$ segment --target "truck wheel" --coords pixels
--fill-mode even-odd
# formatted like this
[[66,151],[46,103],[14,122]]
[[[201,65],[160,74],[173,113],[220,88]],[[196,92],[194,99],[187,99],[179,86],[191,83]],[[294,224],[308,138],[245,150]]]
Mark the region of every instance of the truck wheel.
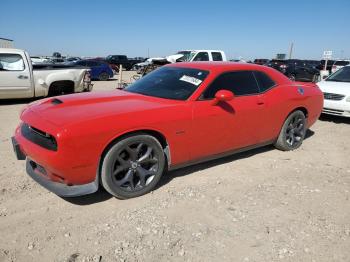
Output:
[[54,82],[50,85],[48,93],[48,96],[56,96],[61,95],[74,93],[74,82],[70,81],[56,81],[58,82]]
[[104,72],[102,72],[99,76],[99,80],[102,81],[106,81],[110,78],[109,77],[108,73]]

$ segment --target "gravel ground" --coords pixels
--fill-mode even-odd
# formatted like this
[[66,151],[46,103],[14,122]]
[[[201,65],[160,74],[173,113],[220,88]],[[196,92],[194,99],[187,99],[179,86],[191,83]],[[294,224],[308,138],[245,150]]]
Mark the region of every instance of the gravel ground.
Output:
[[[281,152],[270,146],[171,172],[164,176],[159,187],[154,192],[138,198],[122,201],[111,197],[103,190],[91,195],[69,199],[63,199],[49,192],[30,179],[25,172],[24,161],[15,160],[10,139],[18,122],[19,111],[28,101],[0,101],[0,261],[233,261],[350,261],[350,157],[350,120],[324,116],[311,129],[302,147],[294,152]],[[94,91],[114,90],[118,82],[112,80],[104,82],[95,82]],[[124,73],[127,80],[132,74]]]

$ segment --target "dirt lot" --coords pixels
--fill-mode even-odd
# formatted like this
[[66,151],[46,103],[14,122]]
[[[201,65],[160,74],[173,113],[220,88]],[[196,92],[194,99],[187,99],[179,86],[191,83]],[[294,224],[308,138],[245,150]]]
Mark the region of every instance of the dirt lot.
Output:
[[[292,152],[281,152],[270,146],[172,172],[163,177],[160,187],[150,194],[134,199],[121,201],[111,197],[102,190],[92,195],[70,199],[63,199],[49,192],[31,180],[25,173],[24,161],[16,161],[10,140],[18,121],[18,113],[27,101],[0,101],[0,261],[328,261],[350,261],[350,137],[350,120],[325,116],[313,126],[301,148]],[[116,81],[95,82],[94,91],[115,89]]]

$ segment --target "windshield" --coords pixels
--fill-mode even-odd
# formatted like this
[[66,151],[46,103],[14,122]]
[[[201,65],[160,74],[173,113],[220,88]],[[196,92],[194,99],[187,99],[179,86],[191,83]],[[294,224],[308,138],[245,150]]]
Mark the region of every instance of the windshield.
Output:
[[334,63],[334,65],[339,66],[345,66],[349,64],[349,62],[347,61],[338,61]]
[[182,54],[185,55],[178,60],[185,61],[190,61],[196,53],[197,52],[189,51],[180,51],[176,54]]
[[347,66],[340,69],[331,75],[325,80],[327,81],[344,82],[350,82],[350,67],[348,66]]
[[210,72],[202,70],[197,69],[176,67],[162,67],[143,77],[126,88],[125,91],[156,97],[169,99],[180,100],[185,100],[189,98],[205,79]]

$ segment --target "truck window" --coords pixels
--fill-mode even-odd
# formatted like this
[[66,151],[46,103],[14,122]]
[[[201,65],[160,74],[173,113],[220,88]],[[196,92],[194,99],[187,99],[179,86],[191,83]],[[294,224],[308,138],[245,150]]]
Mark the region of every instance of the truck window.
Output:
[[194,61],[209,61],[209,56],[207,52],[199,52],[195,57],[193,60]]
[[212,52],[212,55],[213,61],[223,61],[222,56],[223,55],[219,52]]
[[25,69],[24,62],[21,55],[17,54],[0,54],[0,71],[22,71]]

